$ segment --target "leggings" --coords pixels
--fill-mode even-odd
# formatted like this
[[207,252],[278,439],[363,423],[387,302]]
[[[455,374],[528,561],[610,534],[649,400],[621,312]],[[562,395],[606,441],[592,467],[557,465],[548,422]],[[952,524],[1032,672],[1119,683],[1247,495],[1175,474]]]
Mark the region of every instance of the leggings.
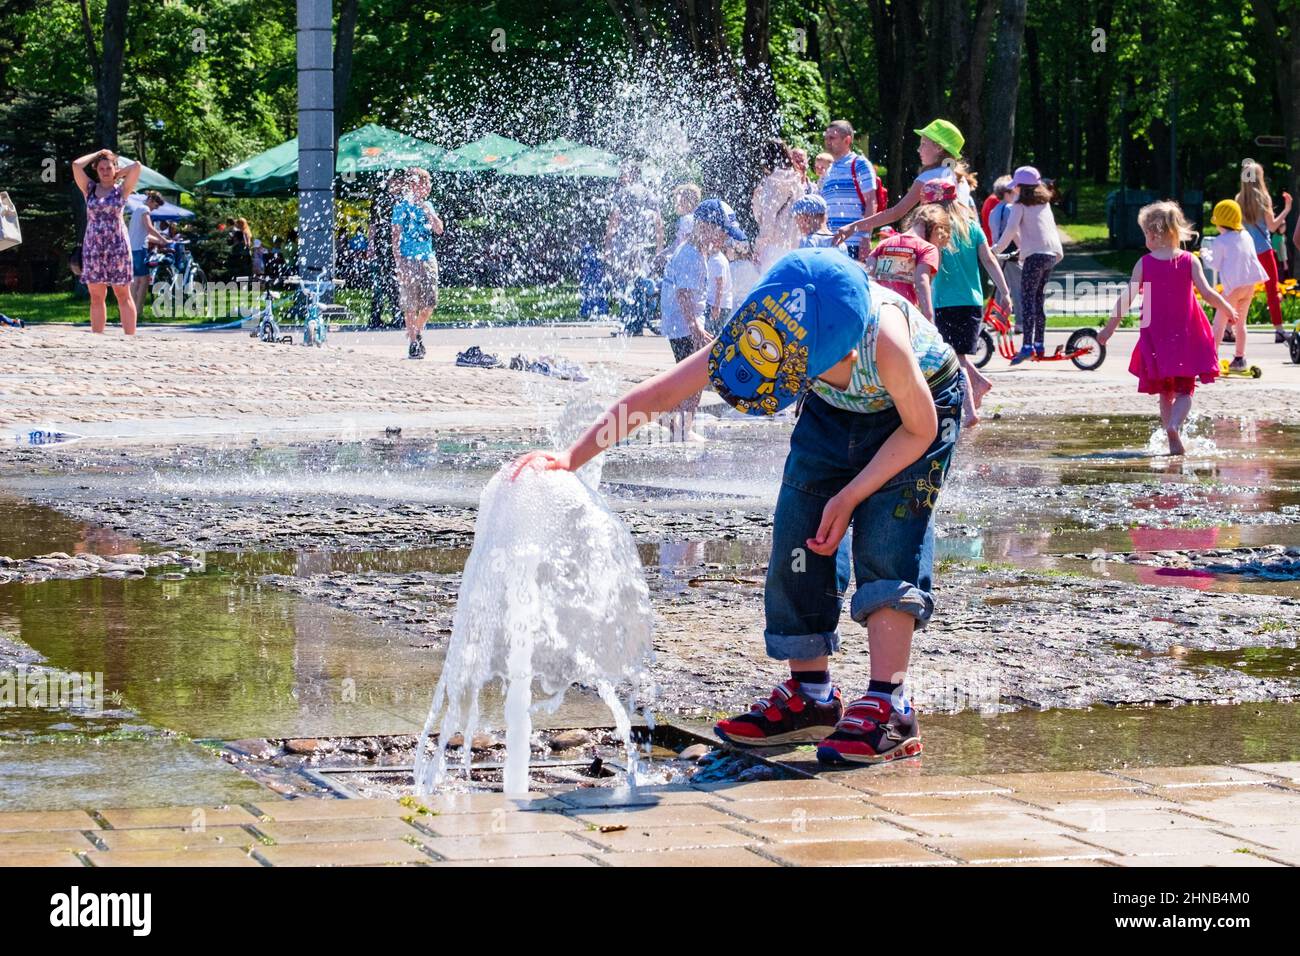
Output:
[[1276,327],[1281,327],[1282,321],[1278,281],[1278,269],[1277,262],[1273,249],[1258,254],[1258,260],[1267,273],[1266,290],[1268,308],[1272,324]]
[[1056,256],[1049,254],[1035,254],[1027,257],[1022,263],[1021,288],[1023,347],[1043,351],[1045,330],[1044,287],[1056,263]]

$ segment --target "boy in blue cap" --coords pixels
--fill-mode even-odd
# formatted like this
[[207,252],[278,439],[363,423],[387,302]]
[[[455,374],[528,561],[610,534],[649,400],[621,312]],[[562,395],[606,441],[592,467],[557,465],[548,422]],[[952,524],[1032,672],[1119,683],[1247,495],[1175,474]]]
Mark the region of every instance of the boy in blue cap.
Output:
[[832,247],[834,236],[827,227],[828,205],[823,197],[815,193],[809,193],[796,200],[792,206],[793,217],[802,237],[798,248]]
[[[573,470],[697,390],[710,385],[739,411],[766,416],[801,401],[776,507],[765,591],[765,639],[768,656],[789,662],[791,676],[743,714],[719,721],[714,731],[734,745],[757,747],[818,743],[818,758],[826,762],[878,763],[922,752],[917,719],[904,685],[913,633],[932,617],[933,510],[958,437],[964,386],[955,354],[914,307],[896,293],[870,282],[862,266],[835,249],[801,249],[785,255],[760,281],[710,346],[632,389],[563,453],[532,452],[518,460],[515,475],[526,466]],[[839,649],[838,623],[852,568],[858,584],[851,601],[852,618],[867,627],[872,681],[864,694],[845,707],[830,678],[828,657]]]

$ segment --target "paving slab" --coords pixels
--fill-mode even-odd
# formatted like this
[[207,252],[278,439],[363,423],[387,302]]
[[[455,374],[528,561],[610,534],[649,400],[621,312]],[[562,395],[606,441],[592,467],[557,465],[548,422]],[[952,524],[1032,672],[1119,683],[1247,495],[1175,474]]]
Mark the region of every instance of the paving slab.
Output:
[[30,830],[48,831],[53,830],[75,830],[98,829],[99,825],[85,810],[52,810],[50,811],[16,811],[0,812],[0,833]]
[[779,864],[749,849],[741,847],[715,847],[678,851],[670,850],[654,852],[608,853],[601,856],[600,861],[607,866],[624,867],[775,867]]
[[691,803],[705,803],[712,799],[711,794],[702,790],[686,787],[666,788],[589,788],[558,794],[557,799],[565,805],[578,808],[593,807],[628,807]]
[[1063,834],[1068,832],[1068,828],[1059,823],[1021,812],[989,813],[943,814],[899,818],[898,824],[929,837],[982,837],[1015,836],[1044,833]]
[[[398,840],[422,835],[417,829],[399,818],[376,818],[311,820],[276,822],[259,822],[255,827],[256,831],[279,845],[305,843],[342,842],[358,842],[376,840]],[[254,837],[249,838],[256,844],[261,843]]]
[[803,866],[880,866],[913,865],[952,865],[952,861],[939,854],[906,840],[870,840],[866,841],[851,841],[777,844],[764,847],[762,852],[790,865]]
[[739,783],[716,783],[696,785],[697,789],[728,801],[746,801],[796,798],[805,800],[843,798],[859,798],[861,794],[857,790],[824,780],[808,779],[778,780]]
[[28,831],[0,833],[0,853],[28,851],[33,850],[87,850],[95,848],[93,843],[81,832],[73,830],[55,830],[53,831]]
[[1169,829],[1213,828],[1219,825],[1215,821],[1195,816],[1188,811],[1173,807],[1166,809],[1131,809],[1124,807],[1097,806],[1092,808],[1040,811],[1038,815],[1068,827],[1088,833],[1097,832],[1158,831]]
[[38,867],[42,868],[59,867],[73,867],[84,868],[85,864],[72,852],[56,850],[42,850],[11,852],[0,850],[0,868],[21,867]]
[[298,843],[259,847],[256,852],[274,866],[368,866],[406,864],[428,864],[433,859],[413,845],[400,840],[381,841],[318,843]]
[[1291,761],[1289,762],[1252,763],[1238,765],[1244,768],[1268,775],[1275,776],[1294,782],[1300,783],[1300,761]]
[[243,850],[257,846],[259,841],[249,831],[237,826],[219,826],[197,831],[186,828],[165,828],[157,827],[127,830],[104,830],[96,832],[94,837],[110,850],[172,850],[187,851],[225,847],[232,847]]
[[881,821],[869,819],[799,820],[789,822],[740,824],[743,830],[772,843],[798,843],[836,841],[895,840],[908,837],[907,831]]
[[164,850],[127,850],[105,851],[93,850],[85,855],[94,867],[261,867],[261,863],[244,851],[236,848],[217,848],[188,851]]
[[645,828],[653,827],[709,825],[722,826],[737,822],[738,818],[708,804],[691,804],[687,803],[625,808],[589,808],[569,812],[579,821],[585,825],[598,828],[614,826],[639,827]]
[[152,827],[194,827],[199,821],[206,827],[236,825],[256,822],[257,817],[242,806],[228,805],[219,807],[202,807],[184,806],[129,809],[115,809],[99,811],[100,815],[113,829],[128,829]]
[[1034,808],[1024,803],[1016,801],[1013,795],[997,793],[966,793],[964,794],[934,795],[904,794],[866,797],[867,801],[888,815],[908,817],[940,814],[1002,812],[1023,812]]
[[737,801],[726,805],[726,811],[738,817],[755,822],[775,822],[800,820],[847,819],[878,815],[881,811],[861,797],[854,799],[837,798],[805,799],[791,797],[787,799],[773,799]]
[[981,775],[976,778],[996,787],[1009,788],[1016,792],[1102,791],[1135,789],[1142,784],[1094,771],[1066,771],[1068,772],[1016,773]]
[[762,842],[758,837],[730,827],[705,825],[678,827],[630,827],[626,830],[611,832],[587,832],[582,835],[591,842],[614,852],[632,852],[656,850],[681,850],[699,847],[740,846]]
[[1116,855],[1128,857],[1135,856],[1171,856],[1176,855],[1233,853],[1242,849],[1250,849],[1251,845],[1242,839],[1225,835],[1216,831],[1199,828],[1180,828],[1155,831],[1089,832],[1077,835],[1079,839],[1111,851]]
[[573,855],[596,852],[591,843],[585,842],[568,833],[491,833],[456,837],[421,837],[420,842],[446,860],[478,860],[483,861],[506,858],[535,857]]
[[[447,793],[419,799],[418,804],[437,814],[476,814],[521,811],[555,811],[564,809],[568,805],[557,800],[548,794],[530,793],[519,796],[508,796],[497,793]],[[410,813],[417,812],[411,808]]]
[[927,837],[922,841],[926,846],[943,854],[967,862],[996,861],[1016,861],[1038,859],[1098,858],[1112,856],[1113,852],[1103,848],[1094,847],[1067,836],[1049,833],[1020,836],[992,834],[974,837],[936,838]]
[[1235,853],[1197,853],[1166,856],[1129,856],[1114,858],[1114,865],[1130,868],[1145,867],[1174,868],[1179,867],[1223,868],[1236,867],[1278,867],[1287,865],[1250,853],[1233,852]]
[[1264,852],[1271,856],[1278,856],[1278,851],[1286,856],[1292,864],[1300,862],[1300,818],[1292,816],[1288,821],[1279,825],[1230,829],[1223,831],[1233,837],[1268,848],[1267,850],[1254,852]]
[[898,771],[893,768],[873,768],[859,770],[839,771],[829,778],[832,782],[874,795],[891,796],[907,794],[924,795],[949,795],[963,793],[1007,793],[1011,790],[1009,786],[970,776],[946,775]]
[[314,820],[381,818],[399,818],[417,813],[414,809],[392,799],[326,799],[304,798],[260,807],[266,817],[276,822],[296,822]]
[[1185,787],[1232,784],[1247,784],[1267,783],[1270,778],[1266,774],[1242,767],[1226,766],[1185,766],[1181,767],[1161,767],[1122,771],[1122,775],[1147,785],[1155,785],[1167,787]]
[[[531,857],[493,860],[490,865],[495,868],[507,867],[511,868],[534,867],[568,867],[595,868],[601,865],[590,858],[573,854],[544,857]],[[430,866],[442,868],[455,867],[482,867],[486,865],[483,860],[456,860],[450,861],[430,862]]]
[[1158,810],[1175,806],[1174,802],[1152,791],[1136,790],[1096,790],[1092,791],[1025,791],[1015,794],[1015,799],[1021,801],[1026,805],[1048,810],[1109,809],[1125,808]]
[[499,810],[489,813],[468,813],[423,815],[414,819],[415,824],[442,837],[486,835],[496,833],[542,833],[586,830],[586,824],[576,818],[555,812],[513,812]]

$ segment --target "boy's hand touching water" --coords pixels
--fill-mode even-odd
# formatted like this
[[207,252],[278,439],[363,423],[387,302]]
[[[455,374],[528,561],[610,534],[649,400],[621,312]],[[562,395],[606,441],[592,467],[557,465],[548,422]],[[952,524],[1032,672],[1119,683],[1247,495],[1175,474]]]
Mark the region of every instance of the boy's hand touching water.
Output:
[[570,471],[574,470],[569,452],[565,451],[561,452],[533,451],[526,453],[515,460],[509,477],[510,481],[515,481],[524,470],[531,467],[535,470],[561,470]]

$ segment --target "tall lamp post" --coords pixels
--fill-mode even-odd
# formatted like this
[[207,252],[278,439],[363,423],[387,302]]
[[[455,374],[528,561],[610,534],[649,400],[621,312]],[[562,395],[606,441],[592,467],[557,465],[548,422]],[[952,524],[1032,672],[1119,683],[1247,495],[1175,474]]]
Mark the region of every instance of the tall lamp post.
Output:
[[298,271],[306,279],[332,279],[334,263],[334,218],[333,185],[335,166],[334,150],[332,0],[297,0],[298,142],[299,198],[298,221]]

